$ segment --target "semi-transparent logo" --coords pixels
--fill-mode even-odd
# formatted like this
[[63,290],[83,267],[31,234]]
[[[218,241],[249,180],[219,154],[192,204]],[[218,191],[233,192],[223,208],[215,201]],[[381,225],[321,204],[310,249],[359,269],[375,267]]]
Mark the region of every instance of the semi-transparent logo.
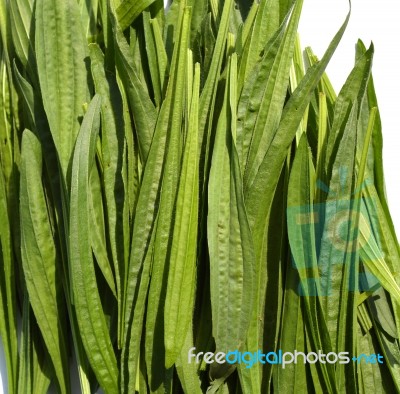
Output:
[[[300,282],[298,290],[299,295],[316,296],[328,296],[332,294],[332,278],[342,275],[347,282],[345,285],[348,291],[367,291],[380,285],[377,279],[370,273],[364,264],[361,271],[359,265],[360,258],[370,259],[372,255],[366,255],[366,246],[374,245],[374,258],[379,259],[383,257],[380,246],[379,226],[371,226],[377,211],[375,199],[365,197],[357,198],[357,190],[349,197],[343,189],[349,180],[346,169],[344,168],[340,170],[342,174],[341,181],[337,191],[333,191],[321,182],[317,182],[317,186],[326,197],[326,202],[300,206],[287,206],[287,222],[292,254],[292,264],[299,272]],[[349,268],[350,276],[343,275],[343,270],[346,263]],[[363,188],[368,187],[368,180],[362,184]]]
[[188,352],[188,364],[194,363],[199,364],[203,362],[207,364],[225,364],[225,363],[233,365],[243,364],[248,369],[258,364],[267,364],[280,365],[284,370],[286,365],[302,363],[305,364],[314,364],[318,363],[339,364],[359,363],[372,364],[383,364],[384,360],[383,356],[379,354],[360,354],[356,356],[351,356],[349,352],[341,352],[337,353],[333,352],[325,353],[321,350],[317,352],[310,352],[306,353],[295,350],[292,352],[285,352],[281,350],[274,352],[263,353],[260,349],[256,352],[251,352],[247,351],[243,352],[237,350],[226,352],[196,352],[196,347],[191,347]]

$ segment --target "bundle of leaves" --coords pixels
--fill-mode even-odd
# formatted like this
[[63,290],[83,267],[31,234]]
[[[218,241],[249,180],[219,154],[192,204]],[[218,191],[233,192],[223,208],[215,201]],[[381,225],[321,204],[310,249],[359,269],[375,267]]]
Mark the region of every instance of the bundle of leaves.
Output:
[[[399,362],[400,304],[400,250],[388,209],[383,178],[381,124],[371,74],[373,50],[357,42],[355,67],[337,97],[324,71],[345,31],[349,15],[319,61],[308,48],[303,54],[296,34],[303,0],[174,0],[166,11],[162,0],[0,0],[0,333],[7,361],[8,393],[46,393],[51,385],[62,394],[71,392],[70,365],[77,365],[81,393],[92,393],[100,386],[105,393],[241,393],[293,392],[344,393],[397,392],[400,388]],[[273,362],[248,364],[253,355],[296,351],[309,354],[379,355],[346,363],[302,361],[285,365]],[[197,353],[241,352],[245,358],[232,364],[187,357],[194,347]]]

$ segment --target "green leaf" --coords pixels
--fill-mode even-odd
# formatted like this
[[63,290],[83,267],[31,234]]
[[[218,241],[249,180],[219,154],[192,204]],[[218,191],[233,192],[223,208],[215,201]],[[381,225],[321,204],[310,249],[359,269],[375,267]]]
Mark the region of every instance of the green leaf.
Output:
[[98,168],[94,165],[92,168],[90,175],[90,185],[89,192],[90,196],[89,209],[89,221],[91,230],[90,234],[91,244],[96,261],[107,283],[116,299],[117,297],[114,275],[111,266],[108,255],[106,239],[106,232],[104,218],[104,208],[102,198],[102,192],[99,173],[98,172]]
[[99,131],[101,96],[95,96],[89,106],[86,114],[77,140],[73,159],[70,210],[70,259],[72,278],[72,287],[74,295],[74,302],[79,328],[88,359],[99,382],[106,392],[113,393],[118,393],[118,371],[117,364],[101,303],[94,267],[91,247],[89,225],[90,204],[89,199],[89,182],[90,170],[94,163],[96,142]]
[[37,0],[35,8],[36,21],[35,26],[35,48],[38,73],[44,108],[49,122],[51,132],[57,151],[64,179],[68,181],[68,173],[76,138],[80,128],[80,122],[84,113],[83,107],[89,100],[87,61],[88,55],[87,46],[80,20],[78,5],[75,0]]
[[122,341],[122,299],[123,277],[128,262],[129,248],[129,224],[127,216],[128,204],[126,203],[128,190],[127,175],[123,170],[124,166],[123,160],[127,145],[124,134],[125,123],[122,111],[123,105],[122,97],[117,84],[116,78],[112,75],[105,73],[104,64],[104,57],[98,45],[89,45],[92,71],[96,92],[102,96],[101,116],[102,126],[101,136],[103,163],[104,190],[106,205],[106,214],[108,229],[108,237],[110,245],[116,283],[119,317],[118,341],[121,347]]
[[201,389],[201,381],[199,378],[197,371],[197,365],[194,363],[188,363],[188,349],[193,348],[193,332],[192,322],[191,320],[185,336],[179,357],[177,359],[175,364],[178,376],[183,388],[185,393],[201,394],[203,392]]
[[236,54],[231,57],[229,72],[229,79],[226,83],[224,102],[217,127],[208,186],[208,210],[207,231],[210,261],[211,299],[212,304],[213,330],[217,351],[227,352],[233,349],[240,349],[244,343],[253,307],[254,297],[254,253],[251,233],[244,204],[242,177],[235,144],[236,128],[236,79],[237,75],[236,64]]
[[250,28],[246,26],[250,17],[245,21],[246,30],[250,30],[247,43],[245,45],[243,56],[240,62],[239,75],[240,80],[239,85],[240,91],[242,86],[242,82],[248,78],[254,67],[260,58],[260,54],[265,48],[270,40],[278,29],[280,24],[279,17],[279,2],[268,0],[260,0],[255,17],[255,18]]
[[200,34],[201,26],[204,19],[207,15],[208,7],[208,0],[189,0],[188,4],[192,7],[191,33],[190,40],[191,44],[193,44]]
[[272,48],[272,54],[266,53],[265,58],[267,63],[262,65],[263,69],[259,75],[259,79],[254,83],[254,89],[250,98],[249,106],[253,106],[247,112],[249,119],[244,117],[243,121],[251,131],[246,131],[250,136],[250,143],[247,158],[244,176],[245,190],[249,189],[253,183],[260,166],[269,148],[280,121],[289,79],[288,79],[290,67],[294,51],[297,29],[303,2],[299,0],[295,4],[294,8],[282,41],[277,40],[279,47]]
[[154,39],[155,47],[156,51],[158,72],[160,82],[160,86],[161,94],[165,92],[167,84],[167,80],[166,79],[168,67],[169,67],[167,54],[164,45],[163,41],[160,27],[157,19],[151,19],[150,22]]
[[143,171],[132,232],[132,240],[130,248],[130,257],[125,274],[123,308],[124,334],[122,351],[124,357],[121,364],[121,391],[130,394],[135,388],[139,352],[142,334],[143,317],[148,288],[150,267],[152,260],[153,247],[157,213],[158,209],[161,180],[164,164],[168,126],[169,102],[164,102],[160,110],[151,145]]
[[80,13],[81,17],[82,25],[84,29],[85,37],[86,35],[88,41],[94,41],[97,31],[97,27],[98,11],[99,3],[98,5],[99,0],[80,0]]
[[[274,104],[270,102],[273,94],[273,86],[275,75],[273,75],[272,68],[280,46],[282,42],[285,30],[284,29],[285,25],[282,25],[268,44],[265,49],[264,55],[256,65],[255,69],[242,85],[238,105],[238,150],[242,168],[245,170],[247,164],[250,145],[257,123],[259,117],[263,116],[264,120],[268,115],[268,111],[264,111],[262,104],[269,106]],[[272,115],[280,120],[280,113]],[[266,90],[270,79],[270,92]],[[259,129],[260,134],[264,129]],[[280,107],[284,106],[282,101]],[[275,67],[275,72],[279,70]],[[263,125],[260,121],[259,125]],[[239,80],[239,83],[244,82]],[[268,97],[263,96],[268,95]]]
[[[123,345],[121,364],[121,384],[120,389],[122,393],[129,394],[135,390],[140,382],[138,383],[139,365],[141,369],[144,362],[144,358],[142,342],[143,321],[144,319],[151,269],[153,263],[155,231],[152,231],[150,239],[147,246],[146,254],[143,259],[143,263],[136,275],[131,277],[136,281],[132,284],[135,286],[135,297],[133,301],[134,307],[131,313],[130,319],[127,323]],[[139,352],[142,358],[139,363]],[[155,221],[154,226],[158,225]]]
[[154,95],[154,99],[157,107],[160,107],[164,93],[165,72],[164,65],[166,62],[166,55],[164,45],[155,42],[163,39],[160,36],[156,37],[155,34],[161,34],[158,25],[157,20],[151,20],[149,11],[145,11],[143,14],[143,27],[146,45],[147,62],[148,62]]
[[11,217],[13,213],[12,207],[14,203],[14,193],[13,189],[14,183],[13,175],[14,155],[13,148],[16,142],[13,131],[13,118],[12,113],[13,105],[12,90],[13,88],[8,70],[5,51],[2,51],[0,61],[0,90],[2,93],[0,97],[0,162],[1,166],[0,169],[4,176],[5,188],[7,195],[7,199],[8,209]]
[[11,30],[15,52],[24,68],[26,67],[31,73],[35,67],[31,62],[32,55],[34,55],[34,51],[33,47],[34,43],[31,35],[33,31],[33,10],[34,0],[17,0],[9,3],[10,19]]
[[118,22],[120,25],[122,30],[124,30],[131,25],[134,20],[147,8],[156,0],[123,0],[121,4],[117,7],[116,12]]
[[394,276],[384,258],[373,233],[371,233],[372,227],[366,220],[368,216],[366,209],[362,202],[361,212],[365,214],[361,216],[359,225],[360,227],[360,237],[359,241],[360,245],[360,258],[372,274],[394,299],[398,303],[400,303],[400,288]]
[[[374,364],[370,364],[362,361],[359,366],[359,377],[358,379],[360,392],[368,393],[372,389],[376,393],[383,393],[397,390],[392,386],[388,371],[382,372],[386,367],[382,368],[378,363]],[[373,338],[372,332],[368,332],[363,333],[359,325],[357,325],[357,354],[375,354],[379,348]],[[384,377],[385,375],[385,379],[381,379]]]
[[33,393],[41,394],[45,394],[48,392],[54,373],[52,370],[51,360],[45,347],[38,328],[35,323],[33,328],[32,326],[33,335],[32,333],[33,345],[33,367],[34,365],[33,374]]
[[33,372],[32,347],[32,343],[30,329],[30,306],[29,302],[28,295],[25,288],[24,295],[22,315],[22,326],[20,336],[20,346],[19,355],[21,362],[19,363],[18,380],[18,384],[19,392],[24,392],[28,394],[32,394],[32,378]]
[[[219,77],[222,64],[224,57],[224,50],[226,43],[228,31],[230,14],[232,8],[233,0],[226,0],[224,4],[223,8],[217,36],[214,48],[211,62],[200,98],[200,105],[199,109],[200,113],[199,126],[199,142],[202,149],[202,155],[205,155],[204,159],[200,162],[201,167],[205,162],[205,168],[204,173],[207,179],[207,174],[209,165],[209,161],[211,157],[210,152],[212,121],[214,114],[214,108],[216,97]],[[206,189],[206,185],[204,182],[203,188]]]
[[[33,129],[39,137],[43,150],[47,153],[43,157],[47,174],[51,187],[51,198],[57,219],[56,228],[57,226],[59,245],[62,257],[63,271],[63,286],[65,294],[65,298],[68,300],[72,298],[70,288],[68,258],[68,210],[69,200],[64,189],[61,185],[63,176],[60,170],[59,162],[57,158],[57,153],[48,124],[42,102],[40,91],[34,88],[16,71],[16,78],[24,100],[25,113],[29,114],[28,118]],[[90,392],[90,385],[88,379],[88,362],[79,336],[75,313],[67,301],[67,307],[76,357],[82,393],[86,394]]]
[[62,310],[60,306],[62,298],[62,290],[60,286],[59,267],[60,262],[56,254],[56,249],[48,213],[48,209],[42,183],[42,149],[39,141],[31,131],[25,130],[23,135],[20,192],[21,236],[22,258],[25,280],[31,304],[45,343],[51,358],[56,374],[61,392],[68,393],[70,389],[69,385],[68,362],[66,343],[66,335],[63,325]]
[[[295,135],[298,125],[309,102],[312,92],[318,83],[329,61],[338,45],[347,25],[350,15],[348,14],[343,24],[331,42],[328,48],[320,62],[309,68],[305,76],[285,106],[278,129],[275,134],[267,153],[264,158],[255,182],[245,197],[249,215],[250,222],[264,220],[266,215],[261,212],[268,212],[270,206],[269,201],[278,181],[277,177],[272,175],[277,173],[282,168],[289,146]],[[256,224],[253,228],[264,230],[263,226]],[[265,182],[266,179],[271,180],[271,182]]]
[[3,174],[0,170],[0,269],[0,332],[5,354],[7,368],[8,390],[10,394],[16,393],[17,379],[17,322],[16,317],[17,313],[16,304],[16,286],[11,234],[10,223],[8,213],[6,188]]
[[[282,319],[283,323],[281,327],[281,337],[279,347],[284,352],[295,349],[299,352],[305,352],[306,348],[304,323],[303,316],[303,310],[301,304],[301,298],[298,293],[299,276],[289,257],[287,266],[285,286],[285,293],[283,303],[283,312]],[[296,364],[294,363],[285,366],[285,369],[279,367],[275,369],[273,377],[274,385],[279,392],[290,393],[296,393],[297,387],[309,388],[313,384],[307,376],[306,365],[300,362]]]
[[[277,130],[273,137],[269,148],[264,158],[250,190],[245,193],[245,203],[252,233],[256,258],[256,266],[257,299],[250,324],[247,347],[249,351],[257,351],[261,348],[262,334],[262,326],[259,320],[259,316],[263,316],[266,286],[274,279],[268,277],[268,272],[264,268],[267,255],[267,247],[264,241],[267,237],[269,220],[269,214],[275,192],[279,179],[277,175],[281,172],[286,159],[290,145],[293,140],[305,110],[311,98],[311,95],[318,83],[346,28],[349,18],[349,13],[344,22],[330,44],[325,54],[320,62],[309,69],[297,88],[286,104]],[[257,388],[261,383],[256,383]]]
[[24,288],[24,297],[22,315],[22,324],[20,342],[18,385],[18,393],[25,394],[47,394],[51,382],[51,378],[54,373],[51,372],[52,365],[47,351],[42,343],[42,338],[32,312],[27,291]]
[[[364,95],[371,65],[373,51],[371,48],[356,64],[346,83],[342,89],[335,104],[335,115],[328,141],[325,165],[327,177],[331,177],[329,184],[329,192],[327,198],[324,216],[324,224],[319,255],[319,264],[322,280],[322,285],[325,289],[324,311],[327,316],[328,326],[334,348],[338,345],[336,339],[341,340],[336,320],[339,316],[342,305],[347,304],[348,290],[357,291],[351,283],[346,283],[347,267],[343,267],[348,258],[354,259],[354,254],[350,253],[351,236],[347,245],[346,234],[350,236],[352,230],[343,228],[343,233],[338,234],[339,229],[338,225],[343,219],[344,227],[353,222],[358,229],[358,218],[360,207],[360,200],[356,193],[362,184],[364,174],[358,174],[357,185],[352,175],[355,167],[356,143],[356,134],[359,111],[359,103]],[[343,285],[347,291],[342,290]],[[351,299],[353,293],[349,295]]]
[[166,368],[171,367],[180,353],[193,315],[194,298],[196,283],[197,232],[198,228],[198,117],[198,111],[200,76],[200,66],[196,63],[193,91],[186,142],[184,150],[182,166],[177,195],[176,210],[174,221],[168,277],[164,314],[166,361]]
[[115,38],[116,54],[116,62],[118,71],[121,76],[125,91],[126,91],[133,116],[142,162],[146,162],[152,140],[157,118],[157,114],[153,104],[147,92],[140,79],[137,71],[128,45],[123,34],[114,21],[113,28]]
[[[332,349],[325,320],[320,303],[320,298],[315,296],[322,294],[320,286],[320,279],[318,270],[316,244],[314,225],[316,213],[312,203],[312,191],[310,187],[311,175],[311,161],[306,137],[304,133],[300,140],[290,175],[288,190],[288,207],[287,214],[289,243],[291,251],[300,282],[295,290],[301,295],[304,302],[305,311],[303,317],[308,328],[308,335],[313,351],[321,349],[328,353]],[[315,380],[314,385],[319,385],[324,392],[335,392],[336,388],[333,365],[319,363],[315,366],[320,372],[318,384]]]
[[14,74],[16,82],[16,87],[20,92],[23,98],[23,103],[24,113],[26,117],[25,121],[32,129],[35,123],[34,117],[35,119],[34,110],[34,92],[32,87],[29,83],[21,74],[18,69],[15,60],[14,62]]
[[[177,192],[182,159],[181,155],[183,119],[186,92],[185,88],[188,60],[187,61],[191,10],[182,3],[179,19],[179,38],[175,45],[171,67],[171,74],[165,100],[162,108],[165,112],[165,119],[162,125],[167,129],[167,142],[161,189],[157,223],[154,245],[154,256],[147,308],[145,345],[147,372],[149,379],[150,391],[169,391],[171,386],[172,368],[165,369],[164,322],[164,316],[163,307],[165,300],[171,249],[171,237],[175,216]],[[157,127],[162,126],[158,122]]]

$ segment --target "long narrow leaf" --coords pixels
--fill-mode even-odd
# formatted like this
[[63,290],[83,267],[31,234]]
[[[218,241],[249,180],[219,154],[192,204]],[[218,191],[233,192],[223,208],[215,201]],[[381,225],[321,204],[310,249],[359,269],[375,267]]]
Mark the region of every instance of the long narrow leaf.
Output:
[[102,387],[109,393],[118,393],[118,369],[100,299],[93,262],[89,231],[89,216],[90,212],[88,196],[90,169],[94,162],[95,146],[99,130],[101,101],[99,96],[95,96],[90,104],[84,119],[75,148],[72,170],[72,177],[74,181],[71,186],[70,247],[70,260],[72,275],[72,286],[79,328],[88,359]]
[[35,46],[37,66],[44,107],[49,122],[50,128],[57,151],[64,177],[66,181],[73,150],[80,126],[80,121],[83,116],[83,107],[89,100],[87,60],[88,53],[87,46],[80,20],[77,2],[72,0],[38,0],[36,3]]
[[166,367],[172,366],[181,351],[185,339],[185,335],[192,319],[192,311],[194,303],[196,259],[197,252],[198,184],[198,110],[200,75],[200,68],[197,63],[196,68],[187,138],[177,196],[175,223],[173,231],[169,271],[165,305],[165,333]]
[[22,253],[22,259],[25,279],[30,300],[36,318],[54,366],[59,384],[62,393],[68,393],[69,387],[68,361],[66,343],[66,334],[63,327],[60,306],[61,297],[60,290],[60,262],[56,255],[56,249],[48,216],[45,196],[42,185],[42,152],[40,143],[31,131],[26,130],[23,135],[20,198]]

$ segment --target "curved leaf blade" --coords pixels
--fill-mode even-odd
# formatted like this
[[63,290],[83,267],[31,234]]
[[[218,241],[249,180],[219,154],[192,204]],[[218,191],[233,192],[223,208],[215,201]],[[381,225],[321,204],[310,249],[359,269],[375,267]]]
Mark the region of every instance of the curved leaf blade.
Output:
[[20,191],[21,250],[24,275],[31,305],[54,367],[59,384],[62,393],[69,393],[69,385],[68,362],[65,334],[62,327],[62,320],[60,305],[62,294],[60,293],[59,278],[57,272],[60,268],[56,254],[56,250],[49,218],[45,195],[42,184],[42,151],[40,142],[31,131],[25,129],[22,142],[22,153]]
[[213,322],[213,335],[216,341],[217,351],[227,352],[241,347],[244,343],[253,307],[254,295],[254,252],[251,233],[244,204],[242,177],[235,144],[236,104],[236,55],[233,55],[230,62],[229,73],[230,77],[226,84],[226,88],[223,108],[218,122],[212,159],[208,189],[208,207],[207,232],[210,260],[211,297]]
[[44,108],[48,119],[51,132],[56,147],[64,178],[67,179],[68,170],[72,156],[76,138],[80,128],[80,121],[84,113],[83,106],[89,101],[88,76],[86,65],[88,55],[87,50],[87,45],[82,26],[77,2],[73,0],[37,0],[35,8],[36,23],[35,38],[35,48],[38,73]]
[[125,0],[117,7],[116,12],[117,18],[122,30],[124,30],[131,25],[132,22],[138,17],[139,17],[142,12],[152,4],[156,0]]
[[96,95],[91,102],[85,115],[75,148],[72,167],[72,178],[70,208],[70,260],[74,301],[79,328],[88,359],[101,386],[109,393],[118,393],[118,371],[117,364],[106,322],[102,309],[93,261],[91,246],[89,223],[90,206],[89,197],[89,183],[90,169],[94,162],[96,142],[99,130],[101,101],[100,96]]
[[189,325],[193,316],[193,307],[194,301],[196,266],[198,214],[198,111],[200,76],[200,66],[196,64],[195,76],[187,139],[184,152],[183,161],[177,196],[175,222],[173,230],[171,250],[164,315],[166,359],[166,368],[171,367],[179,355],[185,340]]

